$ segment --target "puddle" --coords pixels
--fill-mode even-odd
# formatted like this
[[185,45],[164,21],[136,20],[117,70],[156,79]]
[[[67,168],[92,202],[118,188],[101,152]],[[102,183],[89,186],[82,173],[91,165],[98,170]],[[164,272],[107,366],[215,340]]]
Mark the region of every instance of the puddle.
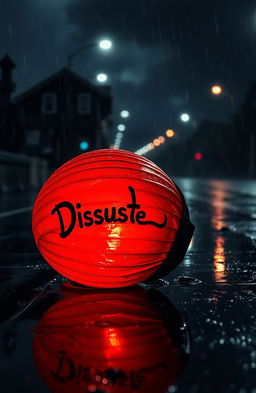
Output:
[[170,282],[166,280],[162,279],[157,279],[157,280],[150,282],[146,282],[139,284],[141,286],[145,288],[161,288],[166,287],[170,285]]
[[196,278],[192,277],[185,276],[181,276],[173,280],[174,283],[183,286],[189,286],[196,285],[202,283],[202,281]]

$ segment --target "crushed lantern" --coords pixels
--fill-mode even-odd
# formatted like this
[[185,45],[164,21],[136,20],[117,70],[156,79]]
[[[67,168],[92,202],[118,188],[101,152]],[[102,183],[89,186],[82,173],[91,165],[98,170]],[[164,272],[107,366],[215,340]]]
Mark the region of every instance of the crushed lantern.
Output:
[[[36,366],[40,376],[51,392],[56,393],[78,393],[87,392],[128,393],[132,392],[145,393],[155,392],[164,393],[170,385],[174,383],[181,374],[189,353],[189,338],[187,325],[176,309],[165,296],[156,290],[147,291],[138,287],[123,290],[83,290],[81,294],[69,294],[53,305],[43,316],[34,330],[33,353]],[[164,323],[167,314],[169,320]]]
[[51,175],[38,194],[34,205],[32,222],[33,232],[37,246],[41,254],[52,267],[64,276],[80,284],[97,287],[120,287],[132,285],[150,278],[157,278],[166,275],[183,259],[193,233],[194,227],[189,220],[189,213],[182,193],[172,180],[157,166],[146,158],[126,151],[116,150],[97,150],[82,154],[64,164]]

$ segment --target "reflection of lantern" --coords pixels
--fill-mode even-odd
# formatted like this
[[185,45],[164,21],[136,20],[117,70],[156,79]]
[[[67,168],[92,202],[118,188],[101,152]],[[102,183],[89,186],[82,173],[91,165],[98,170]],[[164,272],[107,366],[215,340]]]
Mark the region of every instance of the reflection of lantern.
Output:
[[193,232],[193,226],[189,221],[188,213],[184,199],[179,189],[165,173],[148,159],[129,152],[112,150],[99,150],[83,154],[69,161],[53,173],[42,188],[36,200],[33,212],[33,232],[39,250],[51,266],[66,277],[81,284],[98,287],[119,287],[132,285],[150,278],[157,272],[164,275],[173,269],[183,258]]
[[[132,392],[143,393],[164,393],[169,385],[173,384],[182,372],[186,357],[182,347],[185,343],[182,319],[180,315],[174,307],[162,294],[155,290],[148,292],[141,288],[132,288],[121,291],[86,290],[83,294],[69,295],[64,297],[45,313],[35,330],[33,349],[36,366],[40,375],[52,393],[76,393],[101,391],[108,393],[128,393]],[[165,325],[155,303],[160,301],[162,313],[168,316],[168,326]]]

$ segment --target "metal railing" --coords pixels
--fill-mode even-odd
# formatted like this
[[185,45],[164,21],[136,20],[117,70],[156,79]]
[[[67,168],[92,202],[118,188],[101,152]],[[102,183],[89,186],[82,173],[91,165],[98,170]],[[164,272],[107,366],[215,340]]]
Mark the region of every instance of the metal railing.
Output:
[[35,157],[31,157],[24,155],[0,150],[0,192],[24,191],[30,189],[37,188],[42,185],[48,176],[48,164],[46,160],[39,158]]

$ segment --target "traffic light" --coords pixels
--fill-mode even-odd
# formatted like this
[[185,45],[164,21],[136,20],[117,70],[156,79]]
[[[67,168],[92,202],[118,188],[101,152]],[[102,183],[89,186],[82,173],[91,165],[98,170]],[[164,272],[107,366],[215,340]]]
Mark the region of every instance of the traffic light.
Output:
[[203,154],[200,152],[198,152],[194,154],[194,159],[198,161],[202,160],[203,158]]
[[88,150],[89,146],[89,145],[87,141],[81,141],[80,144],[80,148],[83,152],[84,151]]

